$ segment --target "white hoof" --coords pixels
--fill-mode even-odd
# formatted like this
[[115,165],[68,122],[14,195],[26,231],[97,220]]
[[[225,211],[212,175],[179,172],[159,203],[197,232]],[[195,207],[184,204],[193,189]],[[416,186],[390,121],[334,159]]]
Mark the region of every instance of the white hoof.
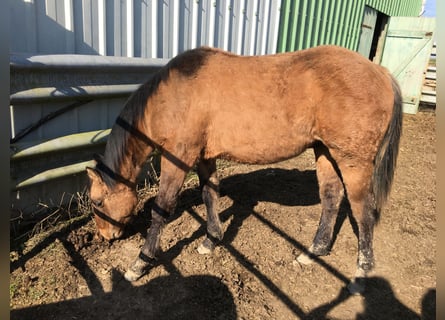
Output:
[[211,254],[213,250],[212,250],[206,246],[202,243],[198,246],[197,250],[198,252],[198,253],[202,255]]
[[364,293],[365,289],[366,272],[360,268],[356,271],[355,276],[348,285],[347,287],[349,291],[352,295],[359,295]]
[[197,249],[198,253],[203,255],[206,254],[211,254],[214,250],[215,249],[215,245],[209,238],[205,238],[203,242],[201,243]]
[[301,264],[305,265],[309,265],[313,263],[314,261],[308,254],[304,253],[302,253],[297,257],[297,261]]
[[147,268],[150,264],[139,257],[138,256],[129,268],[124,275],[125,279],[131,282],[134,281],[138,280],[140,278],[146,273],[147,269]]
[[347,286],[348,291],[353,295],[360,295],[364,293],[365,289],[364,279],[363,278],[361,279],[353,279]]
[[124,275],[124,277],[127,281],[132,282],[138,280],[143,274],[136,273],[136,272],[130,269],[129,270],[128,269]]

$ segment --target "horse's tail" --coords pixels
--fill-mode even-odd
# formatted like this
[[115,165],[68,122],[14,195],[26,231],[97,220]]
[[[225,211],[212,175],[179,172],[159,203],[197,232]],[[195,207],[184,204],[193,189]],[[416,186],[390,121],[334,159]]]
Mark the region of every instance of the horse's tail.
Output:
[[403,102],[400,88],[395,78],[391,76],[394,96],[393,112],[386,132],[380,145],[375,159],[373,176],[372,179],[372,185],[375,203],[376,214],[377,222],[378,220],[381,209],[386,201],[390,191],[394,175],[399,148],[399,144],[402,130],[402,120],[403,116],[402,107]]

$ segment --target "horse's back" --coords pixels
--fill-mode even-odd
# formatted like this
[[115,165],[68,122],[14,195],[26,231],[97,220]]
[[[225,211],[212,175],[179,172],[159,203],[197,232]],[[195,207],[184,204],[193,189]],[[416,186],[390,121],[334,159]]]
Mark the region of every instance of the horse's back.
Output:
[[[205,157],[211,158],[223,155],[243,162],[266,163],[278,161],[297,155],[318,140],[329,146],[349,149],[353,145],[360,148],[366,140],[375,140],[374,146],[389,122],[393,100],[390,77],[384,68],[374,64],[355,52],[335,46],[322,46],[296,52],[262,56],[239,56],[217,49],[205,48],[197,49],[175,59],[173,64],[179,68],[168,81],[170,87],[163,88],[168,94],[159,99],[165,102],[156,112],[169,115],[163,120],[164,135],[182,136],[191,139],[203,149]],[[177,121],[166,121],[174,114]],[[180,68],[188,67],[187,72],[181,72]]]

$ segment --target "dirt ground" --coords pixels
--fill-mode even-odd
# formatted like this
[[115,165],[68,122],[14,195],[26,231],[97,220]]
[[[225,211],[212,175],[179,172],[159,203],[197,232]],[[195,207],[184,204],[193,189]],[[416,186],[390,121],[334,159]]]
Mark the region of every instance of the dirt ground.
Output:
[[148,210],[143,211],[129,227],[125,237],[110,244],[93,238],[95,228],[90,215],[70,224],[60,225],[46,233],[37,235],[25,243],[21,251],[11,251],[10,303],[12,319],[280,319],[435,319],[436,293],[436,141],[434,112],[425,111],[414,115],[405,115],[399,160],[390,200],[382,213],[380,222],[376,229],[374,243],[376,266],[367,283],[367,291],[361,296],[350,296],[344,288],[355,271],[357,240],[348,217],[348,205],[343,206],[338,223],[339,229],[331,254],[308,266],[302,266],[295,260],[302,248],[309,247],[317,227],[321,210],[312,151],[290,160],[270,166],[223,165],[220,171],[221,185],[220,213],[226,231],[224,240],[212,255],[199,255],[196,249],[205,236],[205,209],[198,191],[196,177],[192,176],[182,191],[177,212],[164,231],[161,244],[163,252],[156,267],[138,281],[130,283],[123,279],[123,273],[138,253],[149,225]]

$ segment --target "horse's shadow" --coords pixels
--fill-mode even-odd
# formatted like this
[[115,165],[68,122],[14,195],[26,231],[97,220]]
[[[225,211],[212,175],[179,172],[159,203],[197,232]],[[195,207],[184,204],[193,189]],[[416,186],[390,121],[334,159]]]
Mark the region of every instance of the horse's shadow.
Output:
[[246,219],[253,214],[260,218],[268,213],[259,213],[255,208],[259,202],[267,202],[285,206],[291,206],[295,207],[310,206],[320,203],[318,191],[318,185],[316,175],[314,170],[301,171],[296,169],[289,170],[278,168],[266,168],[244,174],[239,174],[227,177],[221,181],[221,197],[227,196],[233,201],[232,205],[220,213],[220,217],[222,221],[232,219],[225,232],[223,242],[226,243],[231,243],[237,235],[239,230]]
[[[260,202],[270,202],[288,206],[308,206],[320,203],[320,199],[318,193],[318,184],[314,170],[299,171],[298,169],[289,170],[278,168],[267,168],[243,174],[238,174],[226,177],[220,181],[220,197],[227,197],[233,200],[233,205],[229,208],[219,213],[221,220],[225,222],[232,214],[235,221],[247,218],[249,212]],[[185,212],[191,208],[203,204],[199,187],[192,187],[182,191],[178,199],[178,207],[168,221],[169,223],[179,218]],[[149,226],[151,218],[151,207],[155,197],[151,197],[145,204],[143,210],[141,210],[135,220],[131,223],[129,232],[125,236],[132,236],[136,231],[146,236],[146,230]]]
[[[224,222],[232,218],[224,234],[223,244],[228,244],[235,238],[244,220],[255,213],[254,207],[260,202],[268,202],[286,206],[302,207],[315,205],[320,203],[318,183],[315,170],[306,170],[275,168],[266,168],[246,173],[232,175],[222,179],[220,183],[220,197],[228,197],[234,202],[231,206],[219,212],[220,220]],[[202,222],[201,229],[196,232],[198,237],[205,235],[205,222],[192,208],[203,204],[199,186],[183,190],[179,196],[177,209],[167,222],[169,223],[177,219],[187,212]],[[127,237],[139,233],[145,238],[151,219],[151,207],[154,197],[147,201],[142,210],[128,228]],[[356,226],[346,199],[341,205],[334,231],[333,241],[334,243],[345,219],[349,217],[353,228],[356,233]]]
[[221,196],[227,196],[237,203],[252,207],[261,201],[270,202],[288,206],[308,206],[318,204],[320,200],[318,193],[318,185],[315,170],[309,170],[301,171],[297,169],[290,170],[279,168],[266,168],[244,174],[236,174],[223,179],[221,182]]

